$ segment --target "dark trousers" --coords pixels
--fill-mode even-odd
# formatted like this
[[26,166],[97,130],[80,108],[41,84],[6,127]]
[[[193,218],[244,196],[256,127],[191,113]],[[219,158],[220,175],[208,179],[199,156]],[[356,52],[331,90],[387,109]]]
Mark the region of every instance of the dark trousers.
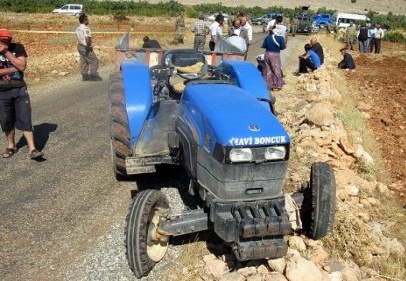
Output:
[[214,51],[215,47],[215,42],[211,41],[209,43],[209,47],[210,51]]
[[375,44],[374,42],[375,48],[375,53],[378,54],[380,53],[381,47],[381,39],[375,39]]
[[4,91],[0,91],[0,121],[3,132],[9,132],[15,128],[22,131],[33,131],[31,116],[31,105],[26,86],[19,88],[14,88]]
[[375,44],[376,40],[375,38],[371,38],[369,47],[369,51],[371,54],[374,50],[375,47],[376,49]]
[[307,73],[309,68],[310,69],[313,71],[317,69],[311,61],[310,58],[305,59],[301,57],[299,59],[299,73]]

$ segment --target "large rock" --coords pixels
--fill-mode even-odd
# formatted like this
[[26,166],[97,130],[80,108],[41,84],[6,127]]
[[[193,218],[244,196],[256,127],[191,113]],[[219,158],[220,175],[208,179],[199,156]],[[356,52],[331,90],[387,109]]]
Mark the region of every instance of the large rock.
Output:
[[322,273],[314,263],[301,257],[288,261],[286,269],[286,276],[289,281],[323,281],[324,277]]
[[333,113],[328,109],[326,105],[321,103],[317,103],[311,108],[309,110],[306,115],[306,118],[309,122],[318,126],[329,126],[333,124],[335,119]]
[[213,275],[215,278],[219,278],[228,271],[226,265],[223,261],[216,259],[207,259],[209,260],[205,260],[205,271],[209,274]]
[[283,274],[285,270],[286,266],[286,262],[285,258],[278,258],[280,259],[276,259],[268,260],[268,265],[270,268],[272,270],[279,273]]
[[300,252],[302,252],[306,250],[306,246],[303,239],[301,237],[297,236],[290,236],[288,240],[288,244],[290,248],[297,250]]

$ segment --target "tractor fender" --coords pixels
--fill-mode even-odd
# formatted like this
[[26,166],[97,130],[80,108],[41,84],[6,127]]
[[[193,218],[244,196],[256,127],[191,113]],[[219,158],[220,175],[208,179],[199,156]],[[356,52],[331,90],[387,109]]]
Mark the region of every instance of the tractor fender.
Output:
[[176,122],[176,131],[179,136],[179,141],[182,148],[183,156],[183,164],[189,175],[194,178],[196,177],[197,163],[197,143],[195,139],[194,140],[194,135],[196,135],[196,130],[188,124],[182,118],[178,118]]
[[[264,99],[271,100],[270,95],[267,86],[263,77],[260,72],[253,63],[245,61],[233,60],[224,60],[219,66],[219,70],[223,75],[228,76],[231,82],[239,86],[240,88],[245,90],[253,96],[259,99]],[[263,101],[262,105],[269,109],[269,104]]]
[[121,66],[122,72],[125,99],[129,125],[130,139],[130,145],[133,149],[139,138],[141,132],[145,121],[150,113],[153,104],[152,93],[150,78],[150,71],[148,66],[141,62],[128,60],[123,62]]

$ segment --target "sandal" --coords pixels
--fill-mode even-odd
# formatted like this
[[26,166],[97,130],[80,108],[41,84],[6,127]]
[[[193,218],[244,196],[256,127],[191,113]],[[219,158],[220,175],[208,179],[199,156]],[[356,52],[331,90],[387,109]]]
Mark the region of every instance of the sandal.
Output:
[[16,153],[17,149],[13,148],[6,148],[6,149],[2,154],[2,158],[10,158]]
[[39,149],[36,149],[32,150],[29,154],[29,155],[31,159],[35,159],[42,158],[44,154],[44,153],[38,150]]

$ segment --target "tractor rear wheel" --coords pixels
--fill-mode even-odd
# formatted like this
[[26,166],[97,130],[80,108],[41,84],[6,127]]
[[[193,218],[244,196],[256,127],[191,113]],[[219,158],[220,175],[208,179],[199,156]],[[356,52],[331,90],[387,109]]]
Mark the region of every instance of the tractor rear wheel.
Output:
[[326,163],[316,162],[311,166],[310,184],[304,188],[303,192],[304,198],[301,210],[301,217],[304,230],[309,237],[316,240],[321,238],[328,234],[332,229],[334,222],[336,202],[336,189],[334,173],[330,165]]
[[110,126],[111,156],[113,171],[117,179],[121,179],[127,176],[125,161],[125,157],[131,156],[130,139],[129,127],[127,114],[124,93],[124,88],[121,72],[116,72],[110,75],[109,98],[110,114],[109,118]]
[[169,237],[161,235],[157,232],[157,229],[160,218],[157,210],[170,208],[166,197],[161,191],[153,190],[145,190],[136,194],[127,217],[126,224],[126,238],[125,242],[127,251],[127,257],[130,268],[138,279],[147,275],[157,262],[159,262],[165,255],[167,251]]

